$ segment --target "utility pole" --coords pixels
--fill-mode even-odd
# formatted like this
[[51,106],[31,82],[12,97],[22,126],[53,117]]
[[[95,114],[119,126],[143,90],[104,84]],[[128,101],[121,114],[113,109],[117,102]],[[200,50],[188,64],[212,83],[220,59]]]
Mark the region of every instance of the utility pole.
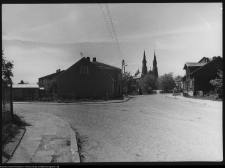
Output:
[[80,52],[81,57],[82,59],[83,54],[84,53]]
[[125,66],[128,66],[126,65],[125,65],[125,61],[123,59],[122,64],[122,69],[124,65],[124,77],[125,85],[126,95],[127,97],[127,90],[126,79],[125,70]]

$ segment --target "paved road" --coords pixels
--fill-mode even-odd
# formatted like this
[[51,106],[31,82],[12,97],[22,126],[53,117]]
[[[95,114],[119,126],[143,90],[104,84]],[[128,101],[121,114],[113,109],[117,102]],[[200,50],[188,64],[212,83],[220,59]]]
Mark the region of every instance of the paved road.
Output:
[[60,117],[70,123],[74,129],[78,132],[82,143],[82,148],[81,153],[83,162],[113,162],[170,161],[222,161],[222,102],[216,102],[210,105],[175,99],[159,94],[156,95],[148,95],[138,96],[124,103],[107,104],[63,105],[46,105],[24,104],[14,104],[14,111],[23,115],[27,113],[38,112],[50,113]]

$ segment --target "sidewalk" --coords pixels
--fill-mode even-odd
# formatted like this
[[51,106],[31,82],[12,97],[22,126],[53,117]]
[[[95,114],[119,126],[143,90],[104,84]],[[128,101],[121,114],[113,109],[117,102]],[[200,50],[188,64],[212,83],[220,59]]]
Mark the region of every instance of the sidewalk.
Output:
[[[24,116],[24,120],[33,126],[26,126],[24,131],[21,129],[19,135],[18,133],[11,143],[7,144],[3,150],[7,154],[11,156],[12,154],[12,158],[7,161],[6,157],[3,160],[3,164],[5,160],[8,163],[63,163],[68,162],[72,163],[76,162],[80,162],[75,132],[72,129],[68,123],[56,116],[48,114],[42,113],[37,114],[29,114],[26,116]],[[21,143],[17,142],[21,140]]]
[[209,106],[214,107],[219,107],[223,108],[222,107],[223,102],[221,101],[205,100],[201,99],[197,99],[189,97],[185,97],[181,95],[176,96],[175,98],[172,93],[170,94],[160,94],[163,95],[168,98],[171,98],[179,100],[184,101],[195,103],[196,103]]
[[124,97],[124,100],[111,100],[103,101],[105,100],[93,101],[83,101],[70,103],[66,103],[50,102],[38,102],[40,101],[34,102],[36,101],[32,102],[13,102],[13,104],[31,104],[33,103],[38,104],[42,104],[57,105],[69,105],[84,104],[102,104],[117,103],[122,103],[127,101],[131,99],[133,97],[131,96],[127,97]]

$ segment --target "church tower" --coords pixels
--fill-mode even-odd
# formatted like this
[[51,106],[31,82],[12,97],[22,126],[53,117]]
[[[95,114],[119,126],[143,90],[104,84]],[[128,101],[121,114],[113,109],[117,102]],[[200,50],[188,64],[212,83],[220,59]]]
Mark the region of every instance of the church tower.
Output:
[[152,71],[156,78],[158,78],[158,74],[157,63],[156,59],[155,50],[154,51],[154,55],[153,66],[153,70]]
[[143,75],[147,74],[147,68],[146,63],[147,63],[145,54],[145,50],[144,53],[142,64],[142,75],[140,76],[145,76]]

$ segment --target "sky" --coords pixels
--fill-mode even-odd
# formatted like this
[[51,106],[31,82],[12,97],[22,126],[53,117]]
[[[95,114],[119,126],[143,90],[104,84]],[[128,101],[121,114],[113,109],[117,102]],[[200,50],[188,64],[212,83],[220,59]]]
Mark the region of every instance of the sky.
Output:
[[145,50],[148,72],[153,66],[154,50],[156,55],[159,76],[172,72],[175,76],[179,75],[183,76],[185,72],[183,69],[185,62],[197,62],[203,57],[222,56],[222,3],[134,3],[118,3],[100,4],[94,3],[92,4],[2,4],[2,47],[5,59],[14,63],[12,82],[16,84],[22,80],[33,84],[37,83],[39,78],[56,72],[57,69],[65,70],[81,59],[81,53],[86,57],[96,57],[97,61],[120,68],[122,68],[122,61],[124,58],[126,65],[126,71],[134,75],[137,70],[142,70],[142,61]]

